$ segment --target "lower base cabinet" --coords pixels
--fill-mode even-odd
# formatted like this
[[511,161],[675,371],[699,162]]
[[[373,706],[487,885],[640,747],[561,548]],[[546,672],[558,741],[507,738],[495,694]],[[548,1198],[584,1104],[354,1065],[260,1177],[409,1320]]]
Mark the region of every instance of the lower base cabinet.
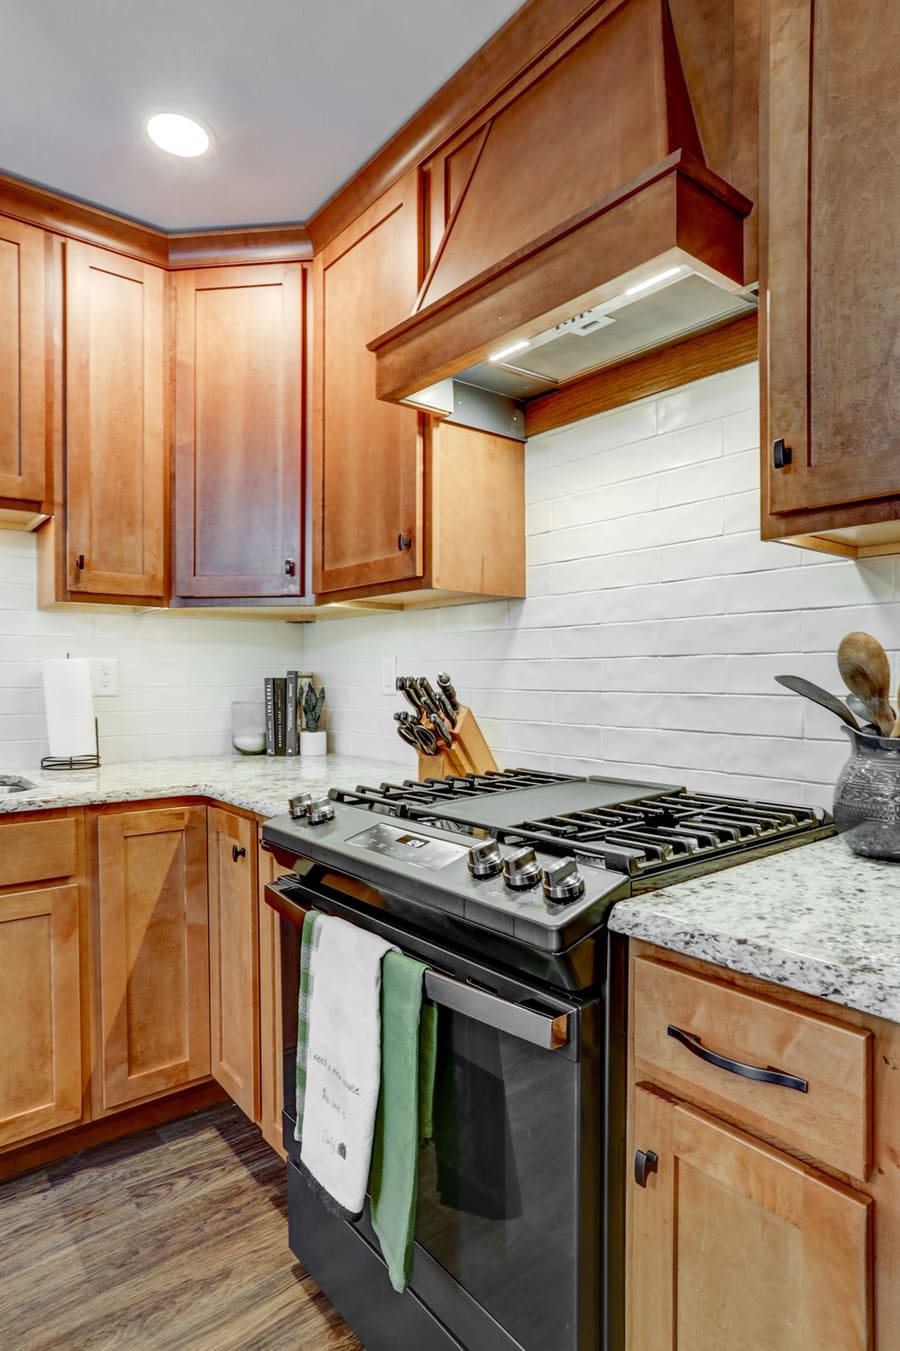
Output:
[[284,1048],[280,934],[279,917],[265,902],[264,890],[267,883],[273,881],[281,872],[272,853],[260,846],[258,858],[259,892],[258,899],[259,919],[260,1100],[259,1125],[266,1142],[282,1157],[286,1157],[282,1142],[283,1062]]
[[764,1351],[808,1351],[815,1347],[836,1351],[858,1351],[870,1345],[871,1305],[870,1199],[689,1105],[658,1091],[638,1086],[634,1095],[634,1140],[636,1150],[651,1158],[649,1168],[637,1154],[633,1191],[629,1351],[720,1351],[727,1346]]
[[256,1122],[259,1116],[259,1064],[260,1060],[257,866],[254,822],[221,809],[209,808],[207,825],[208,855],[211,1074],[248,1117]]
[[0,1045],[0,1149],[77,1122],[82,1118],[82,1058],[79,935],[80,890],[76,884],[0,894],[0,1008],[2,1012],[2,1041]]
[[97,969],[94,987],[96,1005],[92,1097],[95,1116],[190,1085],[210,1073],[206,810],[204,806],[170,806],[103,813],[96,817],[97,891],[95,946]]

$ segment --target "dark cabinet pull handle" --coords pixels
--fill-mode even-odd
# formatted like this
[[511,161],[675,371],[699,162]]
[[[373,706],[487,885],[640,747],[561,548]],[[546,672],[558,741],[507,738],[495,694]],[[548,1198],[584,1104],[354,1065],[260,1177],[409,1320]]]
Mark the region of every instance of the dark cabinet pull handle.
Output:
[[412,545],[412,536],[401,532],[398,537],[398,549],[402,551],[410,549]]
[[234,862],[236,862],[242,857],[246,857],[246,849],[233,844],[232,849],[232,857]]
[[284,561],[284,571],[285,575],[292,577],[295,575],[296,569],[295,561],[289,558]]
[[776,1085],[806,1093],[808,1089],[808,1081],[770,1066],[764,1068],[747,1064],[716,1053],[703,1047],[700,1037],[669,1024],[667,1033],[701,1060],[716,1067],[744,1078]]
[[792,449],[786,445],[783,438],[774,439],[773,446],[773,461],[775,469],[781,469],[792,463]]
[[658,1156],[652,1151],[637,1150],[634,1159],[634,1179],[638,1186],[646,1187],[648,1178],[651,1173],[658,1171]]
[[84,554],[78,554],[75,559],[75,568],[78,570],[84,570],[85,566],[85,558]]

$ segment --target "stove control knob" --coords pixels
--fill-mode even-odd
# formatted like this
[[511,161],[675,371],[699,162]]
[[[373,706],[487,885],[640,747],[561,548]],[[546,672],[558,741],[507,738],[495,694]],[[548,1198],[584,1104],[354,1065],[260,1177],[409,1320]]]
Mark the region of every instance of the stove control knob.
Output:
[[310,794],[304,793],[290,799],[289,806],[289,812],[291,817],[296,820],[303,819],[307,817],[310,805],[312,800]]
[[334,808],[331,802],[328,798],[322,798],[311,802],[308,809],[308,817],[310,825],[318,825],[334,819]]
[[504,860],[503,867],[504,880],[507,886],[515,890],[525,890],[537,885],[541,876],[541,869],[533,848],[526,846],[511,854]]
[[478,879],[496,877],[503,869],[503,860],[498,843],[493,838],[481,842],[469,849],[468,856],[468,868],[473,877]]
[[578,869],[575,859],[567,858],[544,870],[542,882],[544,895],[548,901],[559,903],[570,902],[580,898],[585,893],[585,882]]

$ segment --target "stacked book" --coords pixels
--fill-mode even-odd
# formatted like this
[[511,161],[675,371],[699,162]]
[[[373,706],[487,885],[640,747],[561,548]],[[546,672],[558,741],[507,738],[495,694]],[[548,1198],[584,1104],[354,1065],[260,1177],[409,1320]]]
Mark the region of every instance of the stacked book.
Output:
[[312,675],[289,670],[285,676],[266,677],[264,681],[264,693],[266,736],[266,754],[270,756],[296,756],[299,752],[299,735],[303,727],[302,707],[304,694],[312,679]]

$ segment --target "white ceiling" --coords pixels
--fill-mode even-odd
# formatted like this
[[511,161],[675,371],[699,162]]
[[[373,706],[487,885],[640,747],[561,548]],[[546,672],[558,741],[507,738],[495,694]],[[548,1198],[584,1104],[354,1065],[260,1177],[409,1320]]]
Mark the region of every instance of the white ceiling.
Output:
[[[305,220],[519,7],[521,0],[239,0],[29,0],[0,0],[0,169],[168,229]],[[154,147],[144,132],[146,117],[157,111],[176,111],[195,116],[214,131],[214,149],[200,160],[179,160]]]

